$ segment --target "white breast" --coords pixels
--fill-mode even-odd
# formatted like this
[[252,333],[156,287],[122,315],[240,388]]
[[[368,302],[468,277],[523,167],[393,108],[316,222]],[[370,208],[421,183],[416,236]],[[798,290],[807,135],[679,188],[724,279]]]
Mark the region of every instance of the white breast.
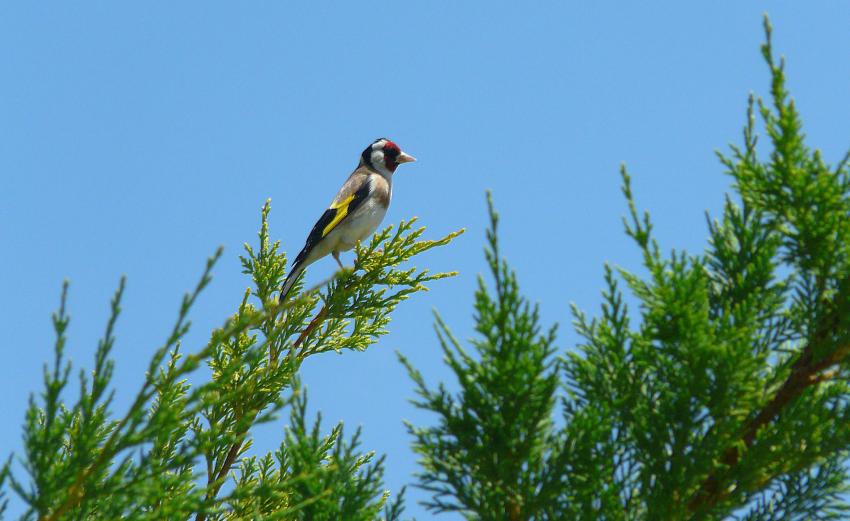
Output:
[[370,197],[348,218],[349,220],[341,234],[338,250],[349,250],[353,248],[357,241],[361,241],[373,233],[381,223],[386,213],[387,208],[381,205],[375,197]]

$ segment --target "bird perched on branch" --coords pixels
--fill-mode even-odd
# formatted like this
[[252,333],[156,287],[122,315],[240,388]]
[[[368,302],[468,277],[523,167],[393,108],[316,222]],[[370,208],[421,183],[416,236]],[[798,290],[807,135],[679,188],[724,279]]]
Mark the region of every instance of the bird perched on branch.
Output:
[[295,259],[280,292],[280,301],[284,300],[295,282],[306,267],[321,258],[331,253],[342,269],[339,253],[353,248],[357,242],[364,239],[375,231],[383,219],[388,208],[392,193],[392,175],[400,164],[415,161],[415,158],[403,152],[395,143],[385,138],[380,138],[367,147],[361,154],[359,164],[340,189],[332,202],[313,227],[302,250]]

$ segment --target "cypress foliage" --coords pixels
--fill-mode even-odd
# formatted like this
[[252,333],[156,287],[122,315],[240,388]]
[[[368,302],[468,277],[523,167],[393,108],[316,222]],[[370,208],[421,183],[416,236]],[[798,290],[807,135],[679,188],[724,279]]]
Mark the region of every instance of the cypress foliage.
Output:
[[[180,343],[189,329],[188,316],[222,251],[210,259],[196,289],[183,299],[175,325],[150,360],[143,385],[125,414],[115,413],[112,351],[124,284],[123,279],[113,299],[107,328],[97,347],[93,371],[79,371],[79,398],[75,403],[64,400],[73,369],[63,356],[70,318],[65,307],[68,285],[64,286],[59,309],[53,317],[56,340],[52,367],[45,368],[43,393],[31,398],[24,428],[24,447],[19,459],[26,474],[16,473],[10,459],[0,470],[0,486],[5,485],[29,507],[21,519],[51,521],[63,519],[212,520],[240,519],[349,520],[400,519],[401,501],[388,502],[389,493],[383,490],[383,459],[359,448],[358,433],[346,439],[340,423],[324,434],[318,418],[312,422],[306,418],[306,395],[298,384],[298,371],[305,358],[329,351],[364,350],[386,332],[392,311],[403,299],[425,288],[424,284],[453,274],[398,267],[422,252],[449,243],[460,231],[437,240],[421,240],[424,228],[414,229],[412,220],[376,233],[368,244],[357,245],[354,269],[343,270],[322,291],[312,289],[281,305],[275,295],[285,275],[286,257],[269,238],[267,219],[271,204],[263,206],[258,248],[246,244],[242,264],[253,285],[244,292],[234,315],[197,351],[185,354]],[[278,450],[264,455],[249,455],[252,427],[272,420],[287,406],[290,418]],[[187,378],[205,364],[211,375],[193,386]]]
[[[606,266],[604,301],[596,318],[574,309],[574,323],[583,340],[575,350],[555,359],[553,329],[541,330],[536,309],[520,296],[515,275],[498,253],[496,214],[491,207],[486,258],[493,281],[492,290],[481,281],[474,301],[477,337],[469,351],[458,343],[438,316],[436,328],[446,361],[457,379],[458,392],[427,386],[422,375],[402,357],[417,388],[416,406],[437,414],[433,426],[408,426],[422,465],[417,484],[432,495],[424,504],[434,512],[458,511],[468,519],[704,520],[709,519],[783,520],[847,518],[850,514],[842,498],[848,493],[847,457],[850,444],[850,387],[847,382],[850,341],[850,154],[833,167],[805,143],[800,116],[787,90],[783,62],[774,57],[768,20],[762,52],[771,76],[770,101],[750,99],[742,144],[719,158],[733,181],[734,196],[728,197],[721,216],[708,222],[708,245],[702,254],[674,251],[665,256],[653,237],[650,216],[637,210],[628,173],[622,169],[623,189],[629,211],[624,228],[641,252],[646,276]],[[770,152],[759,153],[756,136],[756,115],[761,117]],[[623,284],[636,306],[627,307]]]
[[476,513],[475,519],[539,518],[547,506],[545,498],[558,490],[559,477],[550,470],[557,467],[558,444],[551,420],[559,383],[554,343],[555,327],[541,332],[537,308],[520,295],[517,277],[499,253],[497,233],[498,217],[488,196],[491,226],[487,234],[488,247],[484,252],[495,284],[492,294],[480,276],[475,297],[475,329],[480,337],[473,342],[475,357],[463,348],[440,317],[436,318],[437,335],[447,363],[456,377],[460,387],[459,396],[452,396],[443,385],[433,391],[428,389],[422,376],[403,355],[398,354],[417,387],[417,407],[433,411],[440,416],[439,426],[420,428],[407,424],[414,438],[414,450],[422,456],[423,471],[419,476],[420,486],[434,495],[425,505],[436,512],[457,511]]

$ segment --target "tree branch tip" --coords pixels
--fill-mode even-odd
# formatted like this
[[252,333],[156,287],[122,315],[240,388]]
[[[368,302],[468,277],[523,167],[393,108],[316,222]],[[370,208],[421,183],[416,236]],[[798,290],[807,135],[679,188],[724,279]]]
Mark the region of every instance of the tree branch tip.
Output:
[[769,44],[773,28],[770,19],[768,12],[763,12],[763,26],[768,43]]

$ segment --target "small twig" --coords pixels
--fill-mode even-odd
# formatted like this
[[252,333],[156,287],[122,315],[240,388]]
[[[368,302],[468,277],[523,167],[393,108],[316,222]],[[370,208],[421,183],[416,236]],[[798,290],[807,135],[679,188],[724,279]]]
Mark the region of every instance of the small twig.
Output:
[[[224,479],[235,461],[241,449],[247,435],[247,431],[242,434],[237,442],[233,444],[229,450],[222,466],[214,479],[208,480],[208,486],[213,487],[208,490],[207,500],[213,499],[217,494],[222,484]],[[206,513],[198,512],[196,516],[196,521],[202,521],[206,520]]]
[[[293,344],[291,350],[292,353],[301,346],[307,338],[327,317],[328,311],[327,302],[301,333]],[[296,357],[297,360],[303,360],[306,355],[307,346],[301,347],[301,348]],[[344,270],[339,270],[329,281],[340,277],[344,272]],[[347,283],[343,288],[344,291],[350,289],[352,280]]]
[[[327,305],[325,304],[319,312],[302,332],[293,344],[292,347],[292,352],[299,348],[306,339],[325,319],[328,313]],[[302,360],[305,356],[307,347],[303,346],[298,353],[297,358],[298,360]]]
[[[791,372],[770,402],[751,420],[742,429],[740,437],[747,449],[751,447],[762,427],[774,420],[789,403],[800,396],[808,387],[833,378],[838,374],[839,370],[833,367],[850,355],[850,344],[840,347],[816,363],[813,363],[813,345],[809,344],[792,367]],[[721,474],[714,470],[702,483],[699,489],[692,497],[688,504],[688,509],[692,512],[696,512],[707,506],[712,507],[728,496],[729,492],[721,489]],[[721,460],[728,468],[727,472],[738,465],[740,454],[739,449],[733,446],[726,449]]]
[[[209,493],[206,499],[211,500],[216,496],[225,478],[235,462],[247,436],[247,430],[239,435],[239,439],[231,446],[220,469],[213,479],[208,479]],[[287,302],[277,302],[270,315],[273,319],[281,311],[287,309],[304,297],[317,291],[342,275],[342,269],[334,275],[305,291],[297,299]],[[292,351],[298,349],[315,328],[327,317],[327,304],[325,304],[304,330],[300,334],[292,346]],[[198,512],[194,521],[206,521],[206,513]],[[302,359],[307,347],[303,347],[296,359]],[[276,363],[277,356],[273,356]],[[258,416],[259,411],[253,415]]]

